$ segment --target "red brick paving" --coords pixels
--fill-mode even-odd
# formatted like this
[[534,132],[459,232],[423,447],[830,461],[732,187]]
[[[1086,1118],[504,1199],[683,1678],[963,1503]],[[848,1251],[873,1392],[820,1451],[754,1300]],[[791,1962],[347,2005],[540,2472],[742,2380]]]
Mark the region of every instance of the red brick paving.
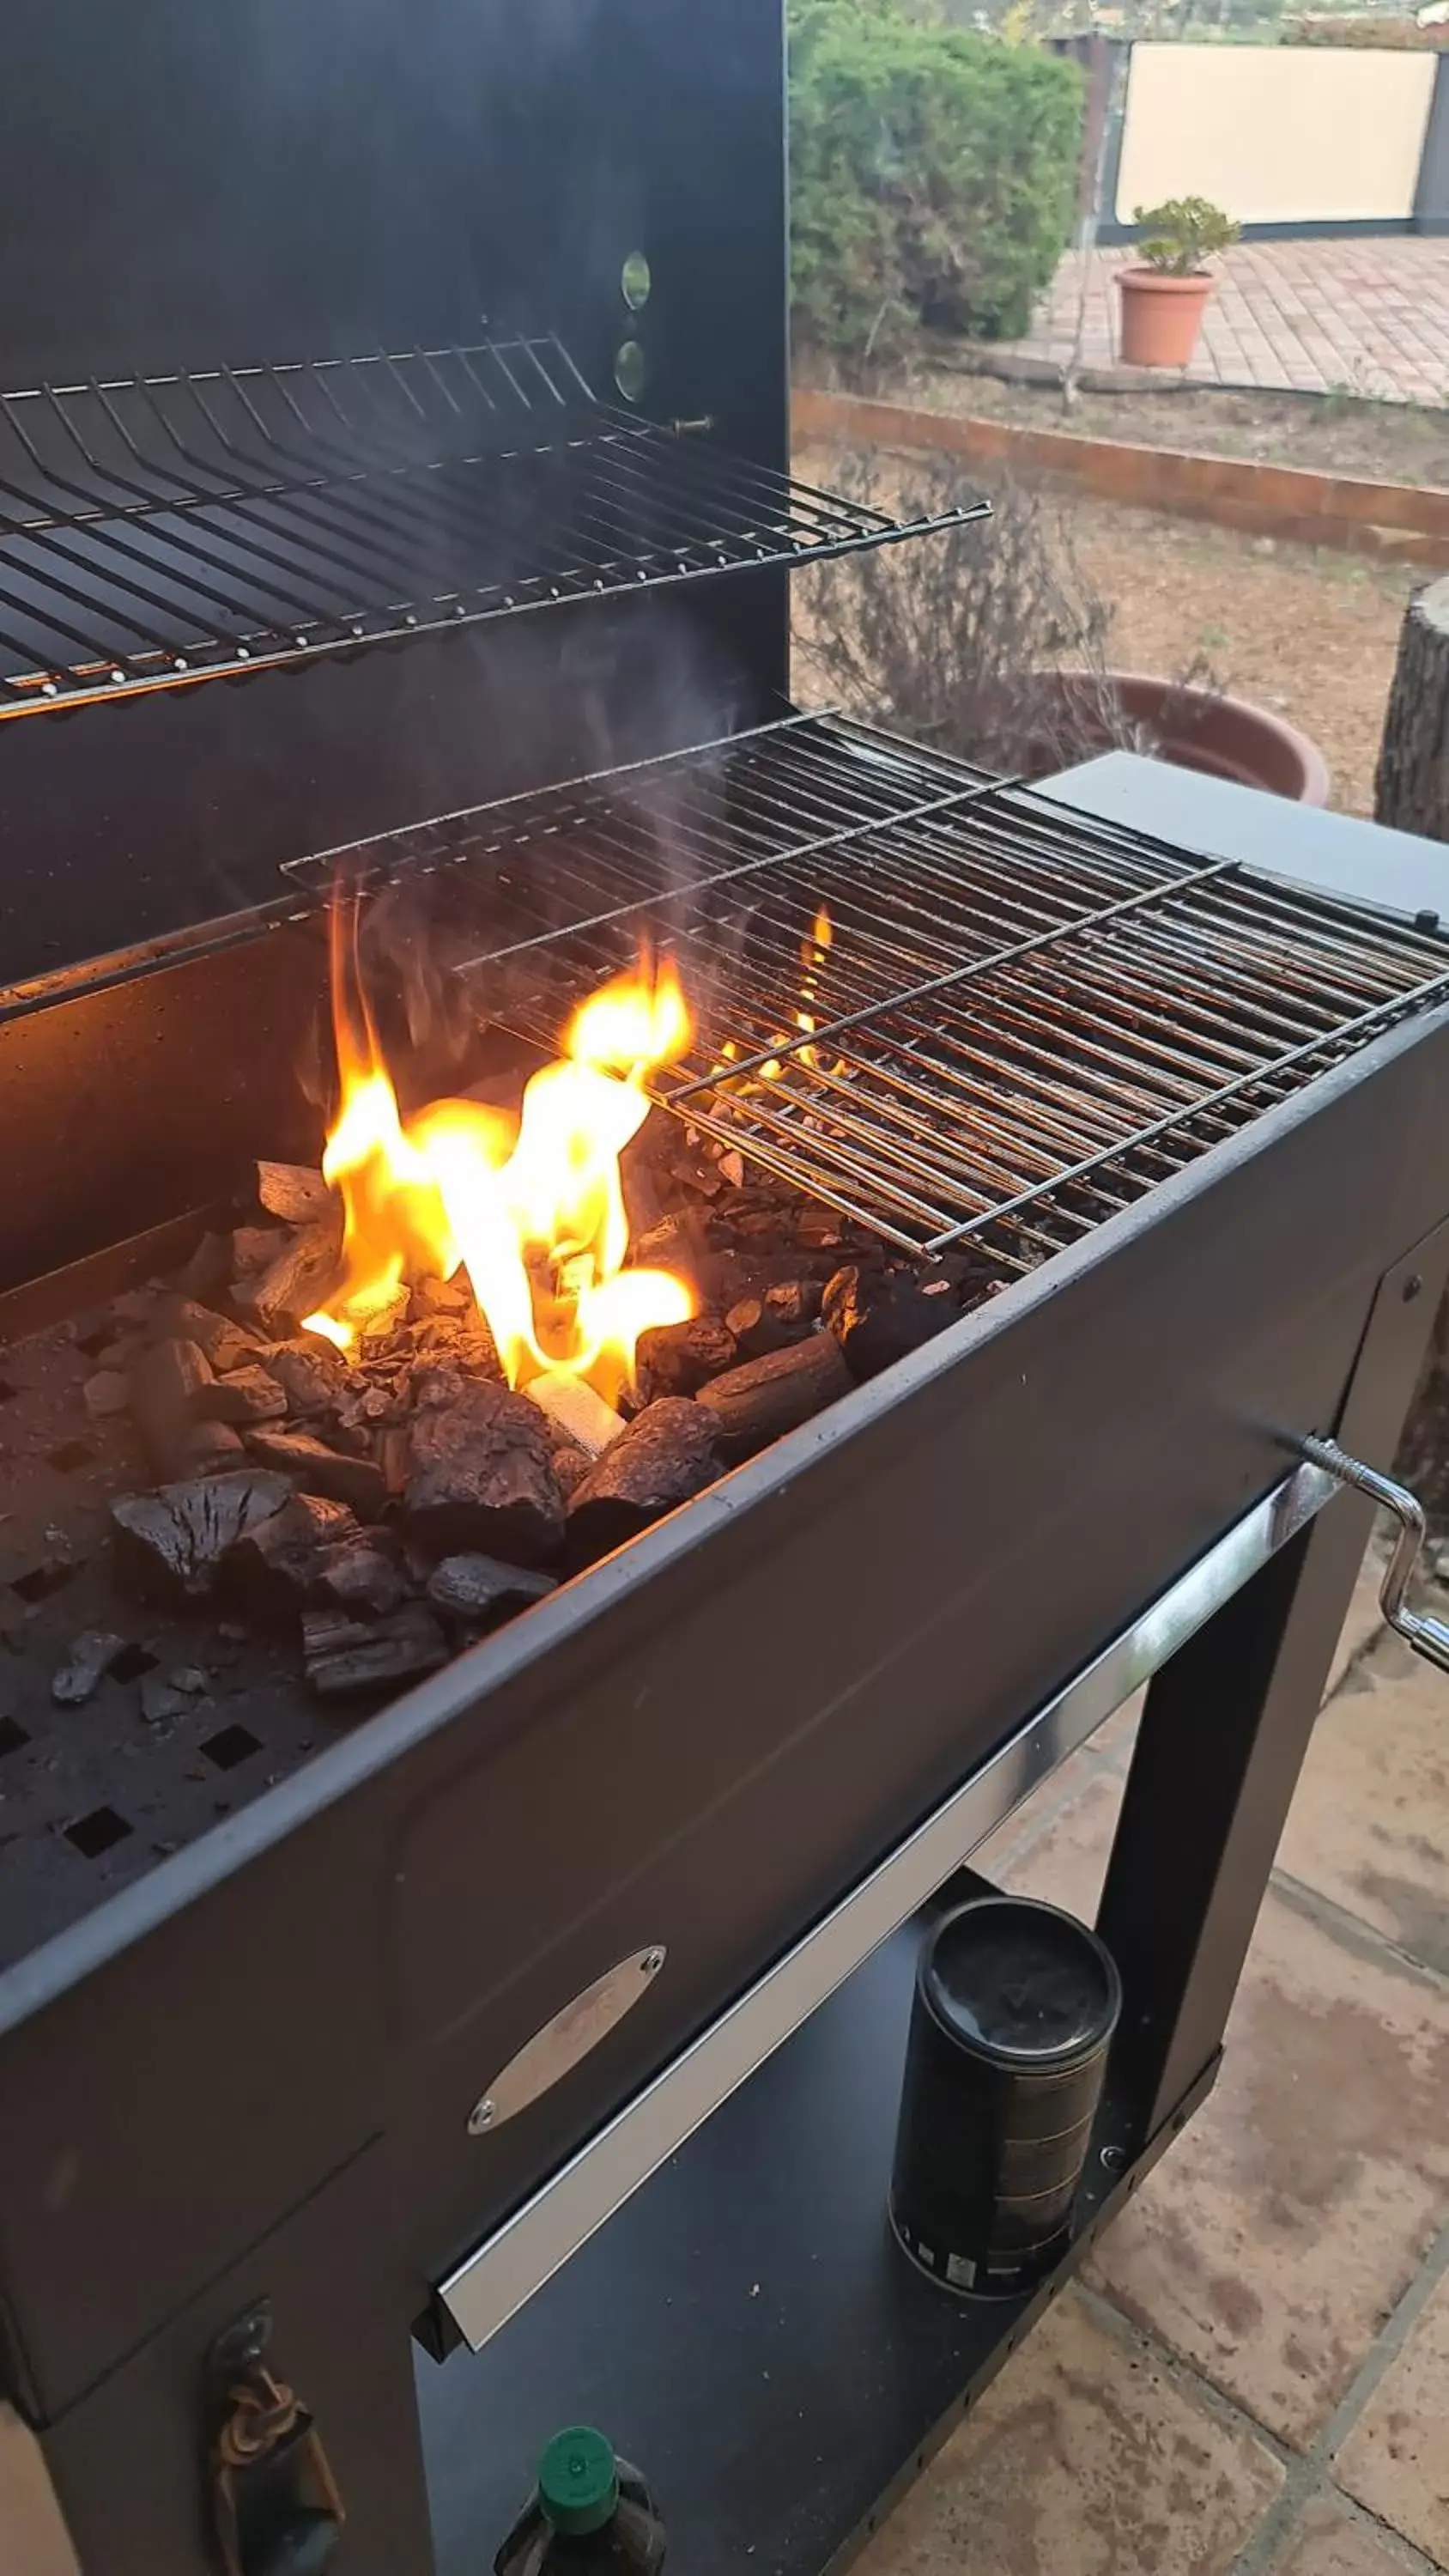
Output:
[[[1359,397],[1441,405],[1449,401],[1449,238],[1403,237],[1240,243],[1222,260],[1196,356],[1186,373],[1191,381],[1262,390],[1344,391]],[[1113,273],[1135,256],[1130,248],[1066,256],[1028,339],[1004,345],[1025,355],[1065,363],[1074,345],[1086,256],[1086,309],[1080,362],[1091,369],[1112,366],[1117,359],[1117,304]]]

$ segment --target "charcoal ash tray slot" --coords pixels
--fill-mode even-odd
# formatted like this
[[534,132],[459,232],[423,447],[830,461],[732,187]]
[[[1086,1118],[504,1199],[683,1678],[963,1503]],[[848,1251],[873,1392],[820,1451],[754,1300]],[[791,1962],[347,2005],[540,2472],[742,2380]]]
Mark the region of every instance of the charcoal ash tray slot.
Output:
[[255,672],[527,610],[776,564],[819,560],[987,515],[985,500],[968,499],[944,513],[906,521],[735,456],[715,443],[706,424],[665,424],[600,401],[554,334],[337,359],[240,366],[24,389],[0,395],[0,718]]

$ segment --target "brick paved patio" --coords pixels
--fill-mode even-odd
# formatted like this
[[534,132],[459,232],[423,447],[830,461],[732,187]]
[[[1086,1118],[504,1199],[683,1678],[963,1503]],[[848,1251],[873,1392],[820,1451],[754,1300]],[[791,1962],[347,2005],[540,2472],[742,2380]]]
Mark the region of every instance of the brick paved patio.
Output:
[[[1363,397],[1442,405],[1449,401],[1449,238],[1397,237],[1239,244],[1226,256],[1189,377],[1194,381],[1260,390],[1344,391]],[[1028,339],[999,346],[1061,364],[1073,348],[1081,290],[1083,254],[1068,254]],[[1116,360],[1117,300],[1112,281],[1117,268],[1135,256],[1130,249],[1086,253],[1089,274],[1082,363],[1104,369]]]
[[[1376,1625],[1376,1577],[1364,1576],[1355,1601],[1234,2012],[1220,2086],[1065,2295],[874,2540],[856,2576],[1410,2576],[1449,2568],[1449,1684]],[[975,1858],[990,1877],[1092,1917],[1135,1723],[1124,1711]]]

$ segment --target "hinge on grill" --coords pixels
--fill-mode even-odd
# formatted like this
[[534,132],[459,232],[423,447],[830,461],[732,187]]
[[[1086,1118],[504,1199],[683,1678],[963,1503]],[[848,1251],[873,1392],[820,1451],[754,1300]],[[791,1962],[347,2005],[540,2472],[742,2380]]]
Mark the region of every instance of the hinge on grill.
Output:
[[345,2518],[345,2509],[312,2416],[265,2361],[273,2324],[269,2307],[262,2301],[219,2337],[211,2350],[212,2426],[209,2468],[213,2524],[222,2576],[317,2576],[330,2564]]

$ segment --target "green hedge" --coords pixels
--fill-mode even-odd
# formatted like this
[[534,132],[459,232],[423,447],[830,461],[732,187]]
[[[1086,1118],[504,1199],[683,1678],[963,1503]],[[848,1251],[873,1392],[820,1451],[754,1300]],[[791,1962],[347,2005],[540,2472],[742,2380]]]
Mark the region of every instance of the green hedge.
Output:
[[796,329],[803,340],[848,360],[885,352],[918,322],[998,338],[1022,334],[1069,238],[1075,195],[1083,87],[1077,67],[1037,50],[907,18],[891,0],[790,0],[791,84],[792,286]]

